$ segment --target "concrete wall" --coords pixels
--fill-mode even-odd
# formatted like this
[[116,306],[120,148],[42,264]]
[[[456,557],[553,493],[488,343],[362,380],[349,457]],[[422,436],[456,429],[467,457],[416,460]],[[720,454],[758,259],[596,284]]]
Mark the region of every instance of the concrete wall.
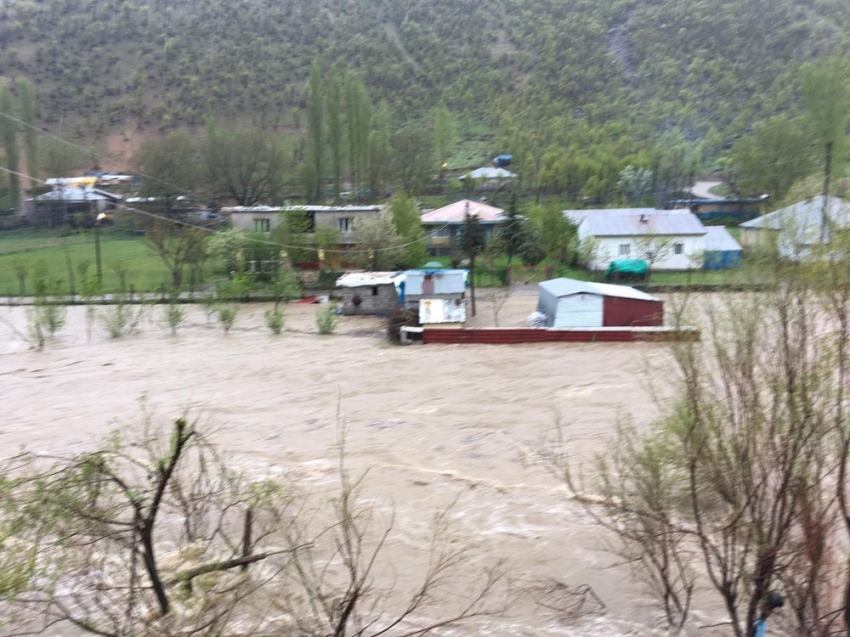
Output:
[[[379,285],[377,286],[369,286],[341,288],[341,293],[343,300],[342,313],[346,315],[365,315],[386,314],[400,305],[394,285]],[[359,304],[355,303],[355,298],[359,298]]]
[[278,212],[235,212],[231,214],[231,227],[249,232],[260,231],[255,225],[255,220],[268,220],[269,230],[270,232],[280,225],[282,218],[282,214]]

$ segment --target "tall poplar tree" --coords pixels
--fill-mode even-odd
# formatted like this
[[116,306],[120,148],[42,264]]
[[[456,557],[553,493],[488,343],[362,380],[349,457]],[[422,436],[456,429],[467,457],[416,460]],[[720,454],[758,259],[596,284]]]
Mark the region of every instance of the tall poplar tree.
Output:
[[387,183],[391,166],[391,157],[392,153],[391,142],[391,117],[388,104],[383,100],[376,114],[375,121],[375,129],[370,133],[368,155],[368,184],[372,192],[376,194],[384,191]]
[[308,87],[307,118],[307,137],[308,145],[307,149],[305,183],[308,200],[314,203],[320,201],[322,197],[324,143],[325,139],[324,122],[324,103],[322,71],[320,62],[316,59],[312,65]]
[[340,75],[336,68],[333,68],[329,80],[326,101],[326,106],[328,129],[328,141],[330,150],[333,181],[333,195],[335,203],[339,201],[340,197],[344,156],[343,145],[342,98],[342,89]]
[[0,86],[0,136],[6,156],[6,168],[11,171],[8,175],[10,197],[16,210],[20,200],[20,180],[17,174],[19,170],[19,156],[17,138],[17,123],[9,117],[14,117],[11,93],[8,85],[4,84]]
[[346,95],[347,128],[349,144],[349,172],[352,190],[356,196],[368,174],[370,134],[372,114],[370,100],[361,79],[355,74],[350,72],[347,76],[345,89]]
[[35,87],[31,81],[24,77],[19,77],[17,84],[17,88],[20,104],[21,120],[25,123],[24,137],[27,171],[30,176],[30,188],[36,188],[39,170],[38,139],[36,99],[36,92]]
[[434,145],[438,166],[441,166],[448,161],[457,140],[457,126],[453,115],[446,105],[445,101],[441,101],[439,105],[434,111],[433,117]]

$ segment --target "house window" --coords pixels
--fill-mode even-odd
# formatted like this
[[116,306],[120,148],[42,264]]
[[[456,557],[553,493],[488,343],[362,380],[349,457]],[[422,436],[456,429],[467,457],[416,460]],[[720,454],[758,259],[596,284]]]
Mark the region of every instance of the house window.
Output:
[[630,254],[630,244],[620,244],[619,246],[619,250],[618,252],[619,256],[629,256]]
[[344,218],[337,218],[337,226],[340,231],[346,233],[351,232],[353,223],[353,219],[349,217]]
[[374,296],[378,296],[379,292],[378,287],[374,286],[373,285],[371,293],[373,297]]
[[448,239],[451,235],[450,230],[447,226],[442,228],[439,228],[431,231],[431,239]]
[[683,254],[684,252],[684,244],[682,243],[678,243],[674,244],[674,254],[679,255]]
[[270,219],[266,218],[261,218],[259,219],[254,219],[253,223],[253,227],[255,232],[270,232],[271,228]]

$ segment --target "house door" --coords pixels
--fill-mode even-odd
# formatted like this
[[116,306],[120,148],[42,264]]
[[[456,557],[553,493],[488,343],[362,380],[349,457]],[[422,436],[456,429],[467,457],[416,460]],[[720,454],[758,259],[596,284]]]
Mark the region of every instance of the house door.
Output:
[[425,275],[423,282],[422,295],[434,295],[434,281],[432,275]]

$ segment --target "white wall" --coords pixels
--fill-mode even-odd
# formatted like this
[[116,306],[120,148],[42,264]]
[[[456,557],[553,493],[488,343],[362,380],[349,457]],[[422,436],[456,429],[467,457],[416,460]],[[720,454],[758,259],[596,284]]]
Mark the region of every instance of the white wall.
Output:
[[553,327],[563,328],[603,327],[604,297],[596,294],[575,294],[558,299],[556,315],[550,319]]
[[[652,270],[693,270],[703,268],[702,256],[705,244],[704,236],[690,236],[664,237],[665,244],[669,239],[670,245],[665,251],[664,258],[652,264]],[[641,247],[645,246],[647,238],[634,237],[596,237],[598,248],[594,259],[589,268],[596,270],[606,270],[611,261],[619,259],[642,259],[647,260],[646,255],[641,253]],[[627,244],[631,247],[629,255],[620,255],[619,249],[622,244]],[[683,246],[683,254],[675,254],[672,246],[680,242]]]

